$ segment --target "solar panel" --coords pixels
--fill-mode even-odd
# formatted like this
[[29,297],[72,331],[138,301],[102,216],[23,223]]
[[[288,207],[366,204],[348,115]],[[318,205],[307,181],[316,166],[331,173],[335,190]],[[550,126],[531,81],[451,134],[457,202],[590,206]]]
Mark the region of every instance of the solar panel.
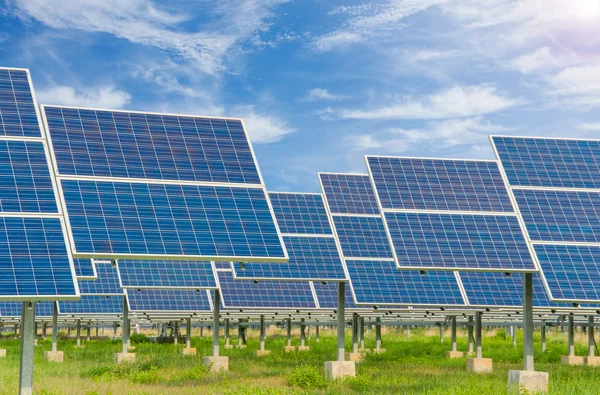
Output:
[[526,228],[527,235],[541,269],[542,278],[553,301],[572,302],[600,302],[600,295],[596,289],[600,274],[600,266],[596,259],[600,246],[600,214],[596,206],[600,200],[598,189],[600,185],[600,141],[567,139],[491,136],[491,141]]
[[[326,204],[333,218],[335,232],[339,239],[350,279],[350,288],[357,305],[409,305],[413,304],[426,305],[465,305],[455,274],[450,272],[431,272],[424,275],[414,271],[401,271],[397,270],[381,216],[378,211],[372,215],[372,207],[378,206],[368,175],[323,173],[318,174],[325,193]],[[333,207],[329,205],[332,200],[334,203]]]
[[222,270],[217,270],[220,285],[223,307],[227,309],[313,309],[317,308],[312,290],[309,282],[296,282],[269,280],[261,281],[239,280],[234,280],[232,271]]
[[191,313],[210,312],[212,309],[209,294],[210,291],[185,289],[142,289],[138,290],[128,289],[126,292],[128,299],[130,311],[147,312],[145,313],[156,312],[170,312],[174,313],[179,312],[187,312]]
[[57,204],[54,181],[51,174],[46,138],[42,135],[32,86],[28,70],[0,68],[0,293],[0,299],[37,300],[44,299],[75,298],[79,296],[72,264],[68,253],[63,225],[63,216]]
[[63,194],[74,257],[99,257],[115,259],[225,260],[286,262],[287,255],[249,142],[240,120],[119,111],[110,111],[49,106],[41,106],[56,164],[55,171]]
[[[316,298],[321,309],[330,309],[335,310],[338,306],[338,284],[331,282],[314,282],[313,285],[315,292]],[[363,306],[359,307],[355,302],[350,287],[345,287],[345,308],[349,309],[366,308]]]
[[79,259],[75,258],[74,260],[73,258],[75,273],[78,280],[93,280],[97,278],[97,274],[96,271],[95,266],[92,259],[88,259],[82,258]]
[[290,259],[287,265],[277,265],[258,263],[250,263],[242,265],[234,261],[234,275],[236,279],[256,279],[302,281],[312,280],[329,281],[345,281],[347,278],[336,240],[332,232],[331,224],[321,194],[293,193],[269,193],[277,220],[281,228],[284,242]]
[[114,267],[109,263],[96,263],[97,279],[88,281],[82,281],[79,286],[81,295],[123,295],[124,293],[120,286],[118,275],[116,267]]
[[204,289],[213,289],[217,288],[216,280],[212,262],[191,261],[137,260],[118,260],[117,267],[122,288],[181,288]]
[[488,161],[366,156],[366,161],[384,221],[384,226],[392,247],[392,252],[398,269],[524,272],[534,272],[538,270],[533,259],[497,162]]
[[123,312],[123,296],[113,295],[82,295],[79,301],[60,301],[58,304],[58,310],[59,314],[101,315],[121,315]]
[[[0,317],[21,317],[22,313],[22,302],[6,301],[8,302],[0,302]],[[42,302],[36,302],[36,308],[35,313],[36,317],[51,317],[53,314],[53,301],[44,301]]]

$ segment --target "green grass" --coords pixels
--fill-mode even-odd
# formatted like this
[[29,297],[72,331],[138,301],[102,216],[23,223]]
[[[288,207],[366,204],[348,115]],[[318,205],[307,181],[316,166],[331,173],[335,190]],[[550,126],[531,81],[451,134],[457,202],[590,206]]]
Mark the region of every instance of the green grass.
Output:
[[[48,395],[71,394],[206,394],[381,394],[487,394],[506,394],[508,369],[521,369],[522,346],[513,347],[510,339],[506,339],[502,331],[484,337],[484,356],[494,359],[494,373],[487,375],[470,374],[465,371],[465,359],[448,360],[444,352],[450,349],[449,337],[441,344],[437,335],[427,336],[425,330],[414,330],[411,338],[395,332],[384,334],[383,341],[387,352],[380,354],[368,354],[366,360],[357,364],[357,378],[327,382],[323,375],[323,362],[336,359],[336,338],[322,331],[320,343],[310,340],[311,352],[284,353],[285,338],[280,335],[267,338],[267,349],[272,350],[272,354],[257,359],[252,352],[258,348],[258,339],[250,339],[247,349],[222,350],[222,355],[229,355],[230,372],[217,374],[209,373],[202,365],[200,356],[211,354],[211,338],[194,338],[192,346],[197,348],[199,356],[183,357],[180,352],[183,345],[149,343],[140,338],[136,346],[137,359],[135,363],[118,365],[113,363],[113,354],[120,351],[120,343],[116,341],[92,341],[84,343],[84,348],[76,348],[74,340],[60,340],[59,349],[65,351],[65,362],[60,365],[43,361],[43,352],[50,349],[50,340],[41,340],[35,350],[35,393]],[[548,338],[548,351],[542,353],[538,335],[535,348],[536,370],[550,372],[550,394],[598,394],[600,386],[600,368],[561,366],[559,357],[567,353],[566,334],[552,333]],[[7,358],[0,360],[0,394],[13,394],[17,392],[19,367],[19,343],[15,340],[1,340],[0,345],[7,349]],[[577,345],[577,353],[584,356],[587,349],[583,343]],[[466,340],[462,336],[459,340],[459,349],[466,350]],[[368,335],[366,347],[374,347],[373,335]]]

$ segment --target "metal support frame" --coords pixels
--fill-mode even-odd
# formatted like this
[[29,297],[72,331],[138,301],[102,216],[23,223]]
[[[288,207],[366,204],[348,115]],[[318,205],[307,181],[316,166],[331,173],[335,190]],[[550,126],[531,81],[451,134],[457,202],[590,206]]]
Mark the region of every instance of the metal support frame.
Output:
[[315,342],[319,343],[319,329],[320,327],[318,323],[318,319],[317,321],[317,325],[315,327]]
[[187,317],[186,322],[186,348],[191,348],[191,327],[192,329],[191,322],[191,317]]
[[286,321],[287,332],[286,345],[287,347],[291,347],[291,329],[292,331],[291,322],[291,318],[287,318]]
[[35,335],[34,331],[35,327],[35,302],[22,302],[22,315],[21,320],[22,326],[21,337],[20,360],[20,368],[19,391],[19,395],[29,395],[33,394],[33,382],[34,360],[34,343]]
[[440,343],[443,344],[444,340],[444,324],[440,324],[439,327],[439,331]]
[[376,350],[380,350],[381,346],[381,318],[377,316],[376,321],[375,333],[376,337]]
[[588,331],[588,356],[590,357],[594,357],[595,350],[594,331],[594,317],[595,316],[591,315],[588,318],[588,324],[589,322]]
[[467,334],[468,340],[468,353],[473,353],[474,344],[473,331],[473,316],[468,316],[468,323]]
[[305,320],[305,318],[301,318],[300,333],[300,346],[303,347],[305,346],[306,337],[305,335],[305,331],[306,325],[304,324]]
[[176,345],[178,344],[179,328],[179,323],[177,320],[174,324],[174,344]]
[[225,344],[228,348],[230,345],[230,319],[228,318],[226,318],[224,324],[224,328]]
[[475,331],[476,351],[476,358],[482,358],[482,312],[476,312],[475,315]]
[[544,321],[541,327],[541,339],[542,351],[545,352],[547,348],[546,343],[546,326]]
[[220,314],[220,292],[217,288],[214,291],[213,316],[213,356],[217,358],[220,354],[219,345],[219,330],[220,324],[219,326]]
[[452,351],[455,352],[457,351],[457,329],[456,316],[452,316],[451,323],[451,333],[452,347]]
[[122,354],[128,354],[129,338],[129,313],[127,301],[127,297],[123,297],[123,306],[122,329]]
[[53,304],[53,308],[52,327],[52,352],[56,352],[57,350],[58,327],[57,319],[58,315],[58,302],[54,300]]
[[76,345],[77,347],[81,347],[81,336],[80,338],[81,332],[81,319],[77,319],[76,330]]
[[264,315],[261,315],[260,318],[260,350],[263,351],[265,350],[265,322]]
[[364,349],[365,347],[364,336],[365,338],[365,328],[364,317],[360,317],[359,336],[359,341],[360,349]]
[[338,285],[338,296],[337,319],[338,320],[337,327],[337,337],[338,361],[344,361],[345,359],[345,298],[345,283],[341,281]]
[[358,315],[357,313],[353,313],[352,322],[352,353],[358,353]]
[[575,328],[574,327],[574,318],[573,314],[569,314],[568,329],[568,338],[569,356],[575,356],[574,335]]
[[[533,273],[523,273],[523,338],[524,360],[524,371],[534,371],[534,349],[533,332],[534,328],[533,321]],[[515,335],[514,339],[516,339],[516,329],[515,331]]]

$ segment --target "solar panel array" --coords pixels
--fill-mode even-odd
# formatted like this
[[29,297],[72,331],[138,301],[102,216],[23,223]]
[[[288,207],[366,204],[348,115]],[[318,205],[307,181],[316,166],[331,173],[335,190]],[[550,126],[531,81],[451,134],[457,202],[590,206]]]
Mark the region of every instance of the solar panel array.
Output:
[[123,312],[123,296],[115,295],[82,295],[79,301],[60,301],[58,304],[58,310],[59,314],[70,315],[79,315],[83,316],[94,315],[108,315],[112,316],[121,315]]
[[213,289],[217,288],[214,270],[212,262],[186,261],[142,260],[118,260],[117,267],[122,288],[172,288]]
[[533,272],[537,270],[497,163],[493,161],[478,161],[366,156],[367,164],[397,267],[401,269],[524,272]]
[[56,166],[55,170],[64,199],[74,257],[91,256],[118,259],[153,259],[271,261],[286,262],[287,256],[248,139],[240,120],[119,111],[110,111],[50,106],[43,106],[42,110],[49,134]]
[[46,139],[41,130],[32,86],[28,70],[0,68],[0,299],[53,299],[76,298],[78,294],[73,267],[68,254],[63,225],[63,217],[55,193],[55,185],[51,172]]
[[422,276],[419,272],[397,270],[381,216],[377,207],[377,201],[368,175],[320,173],[319,177],[325,196],[326,205],[332,216],[334,224],[334,230],[341,244],[343,255],[350,277],[350,286],[356,302],[360,305],[409,305],[413,304],[426,305],[465,305],[455,273],[449,272],[432,272]]
[[[10,301],[0,302],[0,317],[13,317],[11,318],[21,317],[22,313],[22,302]],[[53,313],[53,301],[42,301],[35,304],[36,309],[35,313],[36,317],[52,317]]]
[[97,278],[97,274],[96,271],[95,266],[92,259],[80,258],[73,259],[75,272],[76,276],[78,280],[92,280]]
[[110,263],[96,263],[97,278],[96,280],[84,281],[80,282],[80,291],[81,295],[125,295],[120,285],[117,269]]
[[269,193],[277,221],[282,232],[284,242],[290,259],[288,264],[280,265],[275,265],[263,263],[245,263],[243,269],[240,263],[234,262],[234,274],[236,279],[259,279],[301,281],[313,280],[326,281],[346,281],[347,279],[340,253],[323,200],[322,194],[297,193]]
[[524,222],[527,234],[534,251],[552,300],[568,302],[600,302],[600,293],[597,289],[600,277],[600,217],[597,205],[600,200],[600,141],[567,139],[492,136],[491,141]]
[[141,289],[137,290],[129,289],[125,291],[127,295],[130,311],[135,312],[152,313],[150,312],[161,313],[191,313],[210,312],[212,309],[209,292],[205,290],[181,289]]

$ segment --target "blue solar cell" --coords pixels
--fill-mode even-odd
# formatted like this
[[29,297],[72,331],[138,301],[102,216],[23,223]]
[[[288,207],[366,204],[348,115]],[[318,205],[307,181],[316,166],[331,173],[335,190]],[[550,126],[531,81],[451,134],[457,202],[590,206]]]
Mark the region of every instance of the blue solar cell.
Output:
[[59,301],[59,314],[103,315],[120,315],[123,311],[123,296],[111,295],[82,295],[80,300],[76,301]]
[[215,257],[232,260],[236,257],[284,259],[285,255],[263,190],[258,188],[224,187],[91,181],[61,180],[76,250],[74,254],[93,254],[106,257],[134,255],[138,256],[185,257]]
[[[0,316],[5,317],[20,317],[22,314],[22,302],[10,301],[5,302],[0,302]],[[53,301],[44,301],[42,302],[35,302],[35,317],[51,317],[53,314]]]
[[12,141],[0,140],[0,212],[41,213],[58,213],[57,205],[44,146],[43,142],[33,141]]
[[588,192],[533,190],[514,190],[514,194],[531,240],[536,241],[581,242],[600,242],[600,192]]
[[194,261],[170,261],[158,260],[154,261],[142,260],[119,260],[117,265],[123,288],[193,288],[197,289],[204,288],[217,288],[213,267],[211,262]]
[[388,225],[400,267],[475,270],[510,270],[535,271],[536,269],[516,216],[498,215],[476,215],[387,212],[385,218]]
[[258,278],[267,279],[309,280],[313,279],[318,280],[338,281],[347,279],[343,268],[343,264],[337,248],[335,237],[289,236],[283,235],[284,241],[290,259],[288,264],[276,265],[265,263],[246,263],[243,271],[239,262],[234,264],[236,279],[254,279]]
[[18,69],[6,69],[0,68],[0,136],[27,137],[42,137],[32,93],[33,89],[30,83],[27,71]]
[[535,245],[534,247],[543,273],[551,293],[552,300],[577,301],[589,301],[600,302],[600,266],[600,247],[596,246],[572,245]]
[[315,194],[287,193],[269,193],[269,197],[271,201],[277,222],[282,233],[307,234],[332,234],[331,228],[325,208],[322,196]]
[[514,210],[497,163],[490,161],[477,161],[401,158],[393,157],[373,157],[367,156],[367,163],[383,209],[409,209],[432,210],[514,212]]
[[392,258],[393,256],[381,217],[370,217],[334,216],[333,219],[337,235],[345,258]]
[[231,262],[214,262],[215,268],[218,269],[226,269],[230,270],[231,268]]
[[203,290],[183,289],[147,289],[133,290],[129,289],[127,294],[129,305],[131,311],[148,312],[207,312],[211,311],[211,307],[207,291]]
[[108,263],[96,263],[97,280],[83,281],[79,282],[80,292],[81,295],[124,295],[123,291],[120,286],[117,269]]
[[546,187],[579,188],[600,188],[600,141],[594,140],[581,140],[492,136],[492,142],[511,186]]
[[79,259],[73,259],[76,276],[79,279],[95,279],[97,276],[94,266],[93,261],[90,259],[83,258]]
[[[314,282],[315,293],[321,309],[337,309],[338,305],[338,283],[332,283]],[[345,308],[350,308],[354,309],[359,308],[354,301],[354,299],[350,287],[346,284],[345,291]]]
[[60,175],[68,175],[153,179],[262,184],[246,134],[240,121],[232,119],[207,118],[113,111],[102,111],[44,106],[45,113]]
[[76,291],[60,219],[56,218],[34,218],[0,217],[0,288],[2,295],[27,297],[36,296],[52,297],[59,296],[76,296]]
[[380,213],[370,179],[368,175],[359,175],[328,173],[319,173],[321,183],[327,202],[329,209],[332,214],[372,214],[379,215]]
[[291,309],[309,308],[314,309],[316,305],[309,282],[293,282],[268,280],[266,281],[234,280],[232,271],[217,271],[221,289],[222,301],[224,308],[254,308],[261,309],[268,308]]
[[347,260],[346,263],[351,281],[351,285],[358,304],[380,305],[385,304],[413,305],[413,304],[442,306],[455,305],[465,305],[457,280],[453,272],[439,272],[431,271],[423,275],[416,271],[398,271],[394,261]]

